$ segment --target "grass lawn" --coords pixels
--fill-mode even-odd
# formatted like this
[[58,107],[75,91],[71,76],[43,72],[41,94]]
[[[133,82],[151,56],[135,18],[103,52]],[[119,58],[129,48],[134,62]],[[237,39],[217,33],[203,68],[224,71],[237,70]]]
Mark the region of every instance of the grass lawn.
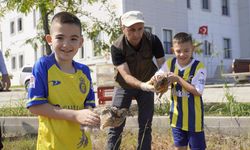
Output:
[[[206,133],[207,149],[210,150],[249,150],[250,144],[250,135],[246,136],[241,136],[223,135],[219,133]],[[250,103],[238,103],[232,100],[226,103],[204,103],[205,116],[250,116]],[[26,136],[22,137],[5,138],[3,142],[4,146],[3,150],[35,150],[36,140],[36,136]],[[153,129],[153,133],[152,150],[171,150],[174,148],[172,139],[171,132],[162,130]],[[0,108],[0,116],[34,116],[25,108],[25,104],[21,103],[15,107],[11,106],[7,106]],[[121,146],[121,150],[132,150],[136,149],[137,135],[137,129],[136,132],[129,131],[123,132],[123,141]],[[107,133],[101,130],[100,132],[92,134],[94,141],[94,150],[102,150],[106,142]],[[165,115],[169,113],[169,103],[163,103],[155,106],[155,115]],[[137,112],[137,107],[133,106],[131,111]]]
[[[206,133],[206,137],[207,147],[208,150],[249,150],[250,144],[250,142],[249,137],[237,136],[226,135],[222,135],[218,133]],[[26,136],[22,137],[18,137],[5,139],[4,140],[3,142],[4,146],[3,150],[35,150],[36,140],[36,136]],[[174,148],[171,133],[169,130],[163,130],[159,131],[158,129],[153,129],[153,133],[152,150],[173,150]],[[121,146],[121,150],[132,150],[136,149],[137,139],[137,133],[130,131],[126,130],[123,134],[123,139]],[[107,132],[105,131],[100,131],[92,134],[93,147],[94,150],[100,150],[104,149],[104,146],[106,142]]]

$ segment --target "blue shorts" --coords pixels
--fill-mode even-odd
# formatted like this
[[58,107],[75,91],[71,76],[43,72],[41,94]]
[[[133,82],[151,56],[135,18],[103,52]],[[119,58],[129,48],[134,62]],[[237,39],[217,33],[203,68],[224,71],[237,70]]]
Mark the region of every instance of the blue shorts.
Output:
[[176,147],[188,146],[188,143],[191,150],[205,150],[206,148],[205,136],[204,131],[200,132],[197,132],[185,131],[181,129],[177,128],[172,128],[172,132],[174,140],[174,143]]

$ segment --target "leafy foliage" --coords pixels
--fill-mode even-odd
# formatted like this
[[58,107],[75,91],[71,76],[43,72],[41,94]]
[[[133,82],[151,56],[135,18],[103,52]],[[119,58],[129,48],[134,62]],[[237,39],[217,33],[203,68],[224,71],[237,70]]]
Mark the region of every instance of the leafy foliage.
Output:
[[[50,19],[56,9],[73,13],[83,18],[88,18],[82,22],[82,26],[84,31],[87,35],[87,37],[94,41],[94,50],[96,54],[102,54],[102,52],[109,52],[109,47],[114,40],[118,37],[121,32],[119,26],[119,19],[116,14],[115,7],[108,2],[108,0],[76,0],[78,1],[72,0],[44,0],[40,1],[26,0],[18,1],[20,0],[4,0],[0,5],[0,16],[3,16],[10,11],[15,11],[26,14],[30,13],[34,9],[39,10],[41,17],[37,28],[38,32],[37,36],[31,38],[27,40],[24,44],[31,44],[34,49],[37,49],[39,44],[44,43],[44,36],[49,33],[49,25]],[[90,12],[83,10],[83,5],[93,5],[95,4],[99,4],[99,10],[103,10],[108,13],[107,17],[109,18],[105,21],[102,21],[97,17]],[[102,33],[109,38],[108,42],[98,38]],[[46,53],[47,55],[51,53],[50,47],[46,42]]]

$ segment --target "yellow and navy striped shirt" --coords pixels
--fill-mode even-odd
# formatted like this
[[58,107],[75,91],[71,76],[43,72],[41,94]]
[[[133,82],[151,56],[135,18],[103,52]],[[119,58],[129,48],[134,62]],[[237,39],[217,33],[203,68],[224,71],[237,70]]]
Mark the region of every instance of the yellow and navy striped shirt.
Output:
[[[170,123],[172,127],[180,128],[181,129],[185,131],[190,131],[199,132],[203,130],[204,122],[203,101],[201,96],[196,96],[184,89],[181,85],[177,83],[173,83],[171,87],[171,96],[170,119]],[[169,70],[170,71],[179,76],[189,83],[195,86],[198,92],[202,93],[204,88],[206,75],[206,71],[204,65],[204,64],[197,60],[193,59],[190,64],[182,68],[178,65],[177,60],[176,58],[173,58],[166,61],[166,65]]]
[[[74,74],[69,74],[61,71],[55,59],[54,53],[49,56],[43,57],[37,61],[33,68],[31,81],[29,89],[29,100],[27,103],[27,107],[31,107],[37,105],[48,103],[62,108],[69,109],[78,110],[83,109],[88,106],[95,107],[95,100],[89,68],[85,65],[73,61],[73,65],[76,70]],[[42,116],[39,116],[39,124],[37,144],[37,150],[62,149],[69,149],[71,150],[76,149],[82,135],[80,128],[80,124],[64,120],[59,120],[46,117]],[[78,148],[88,150],[92,149],[91,143],[90,141],[86,148]]]

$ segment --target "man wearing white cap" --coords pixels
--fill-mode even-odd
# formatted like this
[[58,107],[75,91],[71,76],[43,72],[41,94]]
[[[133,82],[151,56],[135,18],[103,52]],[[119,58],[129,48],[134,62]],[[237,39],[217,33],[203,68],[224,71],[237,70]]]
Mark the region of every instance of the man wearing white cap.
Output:
[[[132,98],[136,99],[138,106],[138,121],[139,125],[138,144],[137,149],[144,150],[151,150],[151,143],[152,139],[151,132],[151,125],[153,116],[154,106],[154,87],[151,85],[146,83],[154,74],[157,70],[158,65],[159,68],[165,61],[163,47],[158,37],[148,32],[144,31],[144,19],[142,13],[139,11],[129,11],[121,16],[121,26],[123,34],[117,39],[111,47],[111,52],[112,60],[114,65],[118,71],[116,77],[117,86],[115,86],[113,99],[112,101],[112,105],[121,108],[129,108],[131,104]],[[121,126],[116,128],[112,128],[109,130],[107,146],[109,150],[115,150],[119,149],[121,141],[121,135],[126,122],[124,122]],[[153,61],[153,57],[155,57],[157,62],[157,66],[156,66]]]

